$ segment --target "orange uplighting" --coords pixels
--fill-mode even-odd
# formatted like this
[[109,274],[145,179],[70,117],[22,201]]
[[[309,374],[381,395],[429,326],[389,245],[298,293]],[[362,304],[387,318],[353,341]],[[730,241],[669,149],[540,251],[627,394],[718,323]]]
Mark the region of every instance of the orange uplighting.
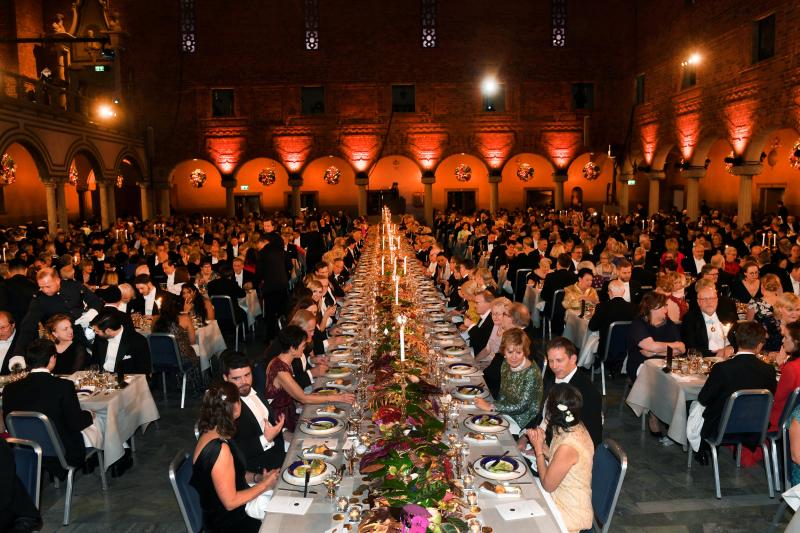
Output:
[[724,109],[730,143],[737,155],[742,155],[745,151],[753,133],[753,119],[757,105],[757,101],[753,100],[742,100],[727,105]]
[[677,135],[679,142],[679,149],[684,159],[689,160],[692,156],[698,141],[698,136],[700,128],[700,120],[699,113],[690,113],[676,117],[676,125]]
[[358,171],[366,171],[374,161],[379,148],[379,140],[377,135],[367,134],[346,134],[340,138],[341,148],[346,157],[352,165]]
[[312,136],[286,135],[281,136],[274,136],[273,141],[275,149],[279,156],[282,162],[290,172],[299,172],[307,160],[311,152],[314,140]]
[[542,132],[542,143],[552,162],[558,169],[566,169],[576,154],[582,142],[582,132],[578,131],[568,131],[564,132]]
[[500,169],[508,158],[515,141],[515,137],[513,132],[479,132],[475,134],[475,143],[477,149],[491,169]]
[[648,165],[652,164],[657,144],[659,139],[658,124],[654,123],[642,125],[640,130],[643,153],[645,161]]
[[206,149],[211,159],[223,174],[229,174],[233,172],[240,160],[245,150],[246,138],[239,136],[237,137],[215,137],[206,139]]
[[438,164],[448,139],[447,133],[440,133],[410,133],[408,136],[410,148],[420,166],[426,170],[431,170]]

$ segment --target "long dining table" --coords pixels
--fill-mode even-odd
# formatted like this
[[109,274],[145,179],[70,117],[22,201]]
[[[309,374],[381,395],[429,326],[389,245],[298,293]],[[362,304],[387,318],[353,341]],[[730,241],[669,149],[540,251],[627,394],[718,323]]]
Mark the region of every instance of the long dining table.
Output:
[[[525,466],[524,475],[509,482],[521,489],[520,496],[502,497],[476,490],[480,522],[499,533],[523,531],[530,532],[543,532],[566,531],[562,518],[550,495],[546,492],[518,452],[515,440],[508,429],[503,429],[494,441],[470,446],[468,464],[472,464],[488,454],[507,455]],[[332,532],[341,531],[348,518],[337,514],[336,499],[327,498],[325,485],[312,485],[307,498],[303,498],[303,487],[287,482],[285,470],[303,453],[303,449],[323,442],[337,453],[328,462],[337,468],[344,464],[343,450],[358,442],[348,431],[345,422],[337,432],[323,436],[307,434],[300,423],[288,450],[286,459],[272,497],[284,496],[311,501],[306,513],[296,514],[290,507],[267,512],[260,529],[262,533],[285,531]],[[353,475],[344,475],[337,492],[337,497],[345,496],[351,504],[360,504],[365,511],[368,507],[368,491],[363,491],[364,478],[358,472]],[[374,265],[380,261],[380,245],[373,235],[355,273],[356,287],[359,279],[383,274]],[[459,385],[474,384],[485,387],[482,373],[477,371],[469,375],[450,375],[442,381],[440,392],[450,392]],[[506,521],[500,514],[500,507],[513,502],[536,509],[535,515]],[[481,412],[469,401],[460,406],[455,440],[462,442],[469,431],[465,426],[465,419]],[[432,344],[437,335],[443,334],[456,341],[438,343],[437,350],[463,343],[457,335],[456,325],[450,324],[446,332],[439,320],[439,327],[429,340]],[[408,260],[408,276],[417,276],[419,287],[428,287],[429,281],[416,261]],[[378,435],[378,429],[371,419],[369,409],[359,426],[359,434],[369,434],[374,440]],[[342,313],[346,315],[349,308],[363,307],[366,294],[345,297]],[[321,405],[305,405],[299,418],[306,421],[320,414]],[[431,307],[426,305],[426,310],[414,309],[414,321],[428,323]],[[331,377],[319,377],[311,387],[315,388],[330,386]],[[353,407],[345,404],[335,404],[342,411],[341,420],[347,420]],[[354,334],[353,339],[364,333],[370,325],[364,322]],[[475,472],[475,489],[484,481],[500,482],[483,478]],[[441,317],[445,315],[444,299],[434,313]],[[366,373],[363,378],[370,384],[376,377]],[[472,357],[466,349],[465,362],[473,362]],[[346,529],[356,530],[359,525],[354,523]],[[328,355],[335,354],[335,347]]]

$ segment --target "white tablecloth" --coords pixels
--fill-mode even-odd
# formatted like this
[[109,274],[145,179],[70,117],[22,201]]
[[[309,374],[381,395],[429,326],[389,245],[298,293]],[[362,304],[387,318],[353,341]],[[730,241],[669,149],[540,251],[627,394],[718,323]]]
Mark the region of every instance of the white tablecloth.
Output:
[[206,325],[196,330],[196,343],[194,346],[200,360],[200,367],[202,372],[210,368],[210,358],[220,353],[226,349],[226,344],[224,338],[216,320],[209,320]]
[[687,413],[686,402],[697,399],[699,393],[706,381],[706,376],[702,375],[683,376],[672,373],[665,373],[661,370],[666,362],[662,359],[649,359],[643,364],[626,401],[637,416],[641,416],[645,412],[650,411],[660,420],[669,424],[668,436],[675,441],[685,446],[688,442],[686,437]]
[[241,308],[246,311],[248,328],[252,327],[254,325],[256,318],[262,314],[261,306],[256,291],[253,289],[247,290],[246,298],[240,298],[238,302]]
[[535,285],[527,285],[524,297],[523,298],[523,303],[528,307],[534,326],[539,328],[541,316],[544,306],[544,302],[540,301],[541,289],[536,287]]
[[[92,396],[79,398],[82,409],[94,411],[101,420],[101,424],[104,428],[102,447],[106,468],[124,456],[123,443],[132,436],[141,425],[144,432],[148,423],[160,419],[159,413],[144,375],[133,375],[130,383],[126,388]],[[78,372],[69,378],[77,377],[84,372]]]

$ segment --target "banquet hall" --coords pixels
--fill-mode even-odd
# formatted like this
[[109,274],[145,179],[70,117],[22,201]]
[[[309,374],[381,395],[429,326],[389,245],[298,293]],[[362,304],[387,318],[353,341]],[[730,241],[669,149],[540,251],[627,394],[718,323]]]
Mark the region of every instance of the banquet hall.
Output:
[[303,0],[224,2],[213,0],[0,0],[0,463],[0,531],[390,531],[503,532],[519,526],[531,531],[800,531],[800,362],[800,184],[800,39],[791,28],[800,4],[790,0],[550,0],[538,2]]

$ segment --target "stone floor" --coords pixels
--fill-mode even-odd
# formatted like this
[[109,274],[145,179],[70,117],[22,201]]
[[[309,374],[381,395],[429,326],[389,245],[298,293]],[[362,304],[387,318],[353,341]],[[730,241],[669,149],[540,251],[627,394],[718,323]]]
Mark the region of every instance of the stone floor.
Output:
[[[768,498],[764,469],[757,467],[737,469],[730,454],[720,453],[723,500],[714,498],[713,469],[695,464],[687,471],[686,456],[679,446],[663,447],[648,432],[641,433],[639,421],[627,407],[619,407],[624,384],[621,378],[609,381],[606,401],[605,436],[616,440],[628,454],[629,467],[610,531],[661,533],[766,532],[780,500]],[[182,532],[184,527],[168,478],[168,465],[179,451],[192,449],[194,445],[193,425],[200,401],[199,397],[188,397],[185,410],[179,409],[179,396],[176,390],[165,400],[159,391],[154,395],[161,413],[161,420],[136,438],[135,466],[121,478],[109,479],[108,493],[101,492],[98,473],[77,477],[70,526],[61,527],[65,489],[56,490],[51,483],[43,486],[42,503],[45,525],[43,531],[102,532]],[[264,343],[249,342],[248,351],[256,353]],[[784,518],[780,531],[785,527],[788,518]]]

